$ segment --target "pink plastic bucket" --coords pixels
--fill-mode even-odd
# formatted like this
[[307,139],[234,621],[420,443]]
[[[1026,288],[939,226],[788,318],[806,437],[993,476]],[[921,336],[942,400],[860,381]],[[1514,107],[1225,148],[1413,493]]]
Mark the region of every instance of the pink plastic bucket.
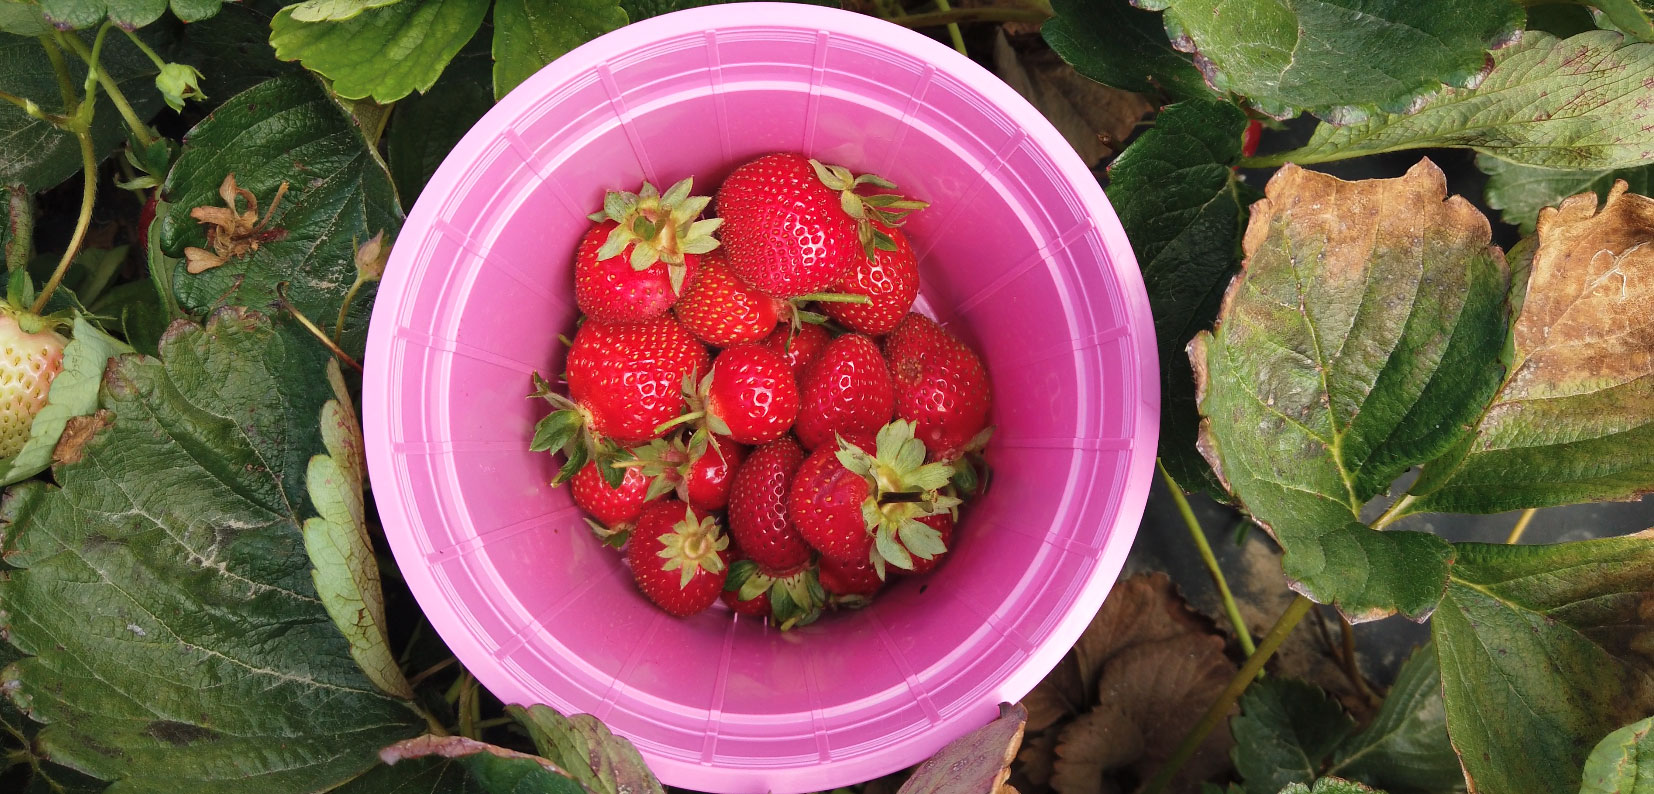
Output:
[[[899,770],[993,717],[997,702],[1019,700],[1060,659],[1104,600],[1133,540],[1150,484],[1159,409],[1154,339],[1144,288],[1123,230],[1092,175],[1045,118],[989,72],[922,35],[865,16],[809,6],[755,3],[693,9],[639,22],[582,46],[523,83],[476,125],[439,168],[400,232],[372,319],[364,399],[370,472],[380,514],[399,566],[433,625],[468,669],[501,700],[594,714],[637,745],[656,774],[668,784],[707,791],[784,794],[833,788]],[[527,399],[531,371],[561,372],[560,334],[573,329],[571,254],[606,186],[665,185],[692,174],[703,193],[745,158],[788,149],[887,177],[932,205],[908,224],[924,278],[923,305],[983,353],[996,390],[993,490],[968,510],[951,559],[929,578],[894,583],[867,611],[835,615],[786,635],[720,610],[679,621],[637,595],[619,555],[594,541],[565,489],[550,489],[553,459],[525,450],[544,403]]]

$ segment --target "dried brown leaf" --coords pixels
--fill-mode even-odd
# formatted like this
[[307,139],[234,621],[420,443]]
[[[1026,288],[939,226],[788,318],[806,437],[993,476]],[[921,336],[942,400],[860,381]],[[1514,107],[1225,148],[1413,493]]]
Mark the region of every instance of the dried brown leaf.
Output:
[[897,794],[997,794],[1010,775],[1009,767],[1021,744],[1028,715],[1021,705],[1001,703],[999,717],[985,726],[950,743],[934,756],[919,765]]
[[1105,86],[1081,75],[1041,42],[1036,41],[1034,46],[1020,50],[1001,32],[996,34],[994,49],[995,70],[1003,80],[1041,111],[1089,166],[1094,166],[1120,149],[1139,121],[1154,109],[1154,105],[1142,95]]
[[1029,735],[1025,738],[1023,747],[1018,756],[1012,779],[1027,788],[1043,788],[1050,783],[1056,758],[1055,752],[1060,736],[1060,730],[1051,730]]
[[67,421],[63,431],[53,451],[53,462],[59,464],[80,462],[83,458],[85,445],[101,431],[113,424],[113,415],[109,410],[100,409],[91,415],[70,417]]

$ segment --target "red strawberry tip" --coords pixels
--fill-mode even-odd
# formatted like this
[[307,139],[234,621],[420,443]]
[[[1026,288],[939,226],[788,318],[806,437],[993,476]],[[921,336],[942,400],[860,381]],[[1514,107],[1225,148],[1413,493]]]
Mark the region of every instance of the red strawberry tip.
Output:
[[711,573],[719,573],[725,566],[723,553],[729,546],[729,537],[721,532],[716,518],[711,515],[697,517],[693,508],[685,505],[685,519],[673,525],[673,531],[658,537],[663,547],[657,554],[666,561],[661,570],[680,570],[680,588],[686,588],[697,572],[703,569]]
[[594,222],[612,221],[616,223],[596,255],[601,260],[619,256],[630,247],[629,264],[634,270],[643,271],[658,262],[665,262],[673,294],[681,294],[686,272],[684,254],[700,255],[716,249],[720,243],[712,234],[724,221],[720,218],[697,220],[712,199],[705,196],[691,196],[692,178],[686,178],[673,185],[662,195],[651,183],[645,182],[639,192],[610,191],[605,195],[603,209],[588,216]]
[[809,162],[817,177],[827,189],[839,192],[842,209],[857,222],[858,235],[866,256],[872,258],[876,250],[894,251],[897,247],[889,234],[879,227],[893,227],[903,225],[908,213],[928,207],[929,203],[891,193],[864,195],[856,193],[857,189],[865,185],[888,190],[896,190],[896,185],[874,174],[854,175],[847,167],[825,164],[811,158]]

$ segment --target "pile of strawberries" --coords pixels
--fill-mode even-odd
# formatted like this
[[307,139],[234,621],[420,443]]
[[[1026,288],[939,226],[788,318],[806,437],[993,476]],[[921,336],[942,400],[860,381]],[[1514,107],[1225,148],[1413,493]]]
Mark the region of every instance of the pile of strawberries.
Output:
[[535,374],[533,395],[550,401],[554,411],[538,423],[530,448],[567,456],[553,484],[568,483],[599,539],[624,549],[639,590],[666,612],[687,617],[723,599],[736,613],[766,617],[783,629],[812,622],[829,606],[860,606],[875,594],[892,568],[915,575],[933,570],[949,549],[959,506],[986,483],[980,455],[989,437],[990,386],[979,356],[947,330],[911,309],[920,288],[914,252],[901,227],[907,215],[927,204],[899,196],[890,182],[791,154],[770,154],[737,167],[717,192],[716,218],[700,218],[712,199],[692,196],[689,178],[661,193],[646,183],[639,193],[610,192],[575,254],[575,295],[583,317],[567,352],[566,394]]

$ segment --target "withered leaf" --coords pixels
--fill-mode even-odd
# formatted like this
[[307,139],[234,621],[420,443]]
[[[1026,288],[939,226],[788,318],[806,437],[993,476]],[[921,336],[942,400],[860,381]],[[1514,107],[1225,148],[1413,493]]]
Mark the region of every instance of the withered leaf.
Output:
[[999,707],[999,717],[988,724],[950,743],[934,756],[919,765],[897,794],[999,794],[1010,774],[1009,767],[1021,745],[1028,714],[1020,704],[1001,703]]
[[1094,166],[1120,149],[1138,122],[1155,107],[1143,95],[1107,86],[1083,76],[1044,46],[1021,51],[1000,31],[994,40],[994,71],[1008,84],[1043,113],[1088,165]]

